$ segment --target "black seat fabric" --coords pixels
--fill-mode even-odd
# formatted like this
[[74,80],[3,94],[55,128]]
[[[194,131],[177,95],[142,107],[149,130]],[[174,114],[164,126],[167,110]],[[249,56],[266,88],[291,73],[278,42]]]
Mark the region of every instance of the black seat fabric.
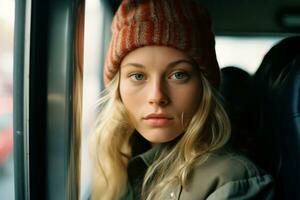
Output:
[[249,89],[250,79],[250,75],[245,71],[239,68],[232,66],[227,66],[229,67],[222,68],[221,71],[221,79],[220,92],[226,100],[227,101],[236,109],[241,110],[245,109],[245,101],[249,92],[247,88]]
[[261,65],[255,74],[253,78],[252,92],[253,98],[251,109],[255,126],[254,130],[256,141],[256,147],[254,150],[255,160],[264,168],[273,174],[276,179],[279,193],[279,199],[300,199],[300,191],[298,188],[300,184],[300,132],[299,109],[300,103],[299,99],[300,89],[300,67],[299,63],[300,49],[300,36],[285,39],[273,47],[266,55],[263,60]]
[[300,183],[300,57],[298,57],[287,66],[287,73],[283,72],[279,79],[280,79],[274,90],[274,96],[272,104],[272,122],[270,130],[274,130],[274,134],[278,135],[280,155],[280,161],[277,170],[278,187],[281,191],[282,195],[285,199],[300,199],[300,189],[299,191]]
[[291,61],[300,53],[299,46],[300,48],[300,36],[295,36],[284,39],[270,49],[268,53],[264,57],[261,64],[252,79],[251,100],[252,98],[251,109],[251,115],[253,122],[253,128],[252,126],[254,132],[258,132],[263,124],[264,116],[264,110],[263,108],[265,104],[265,97],[268,96],[268,91],[274,86],[274,82]]
[[246,153],[248,153],[249,146],[253,144],[251,137],[253,135],[251,132],[251,117],[249,117],[249,100],[250,96],[249,94],[251,77],[249,73],[239,68],[233,66],[229,66],[221,69],[221,77],[220,92],[224,100],[225,108],[231,120],[232,132],[231,142],[235,146]]

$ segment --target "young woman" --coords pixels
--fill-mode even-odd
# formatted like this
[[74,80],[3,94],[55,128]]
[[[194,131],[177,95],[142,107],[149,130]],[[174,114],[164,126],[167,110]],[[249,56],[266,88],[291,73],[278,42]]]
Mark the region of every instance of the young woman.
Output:
[[93,199],[116,200],[121,199],[140,200],[189,199],[273,199],[273,184],[272,177],[261,170],[245,157],[233,151],[226,145],[230,135],[230,122],[220,102],[217,90],[220,79],[220,75],[214,47],[214,38],[209,17],[205,9],[194,1],[172,0],[125,0],[121,4],[114,17],[112,25],[112,37],[104,69],[104,78],[106,86],[105,94],[100,99],[101,110],[95,130],[91,137],[92,157],[94,161],[93,184]]

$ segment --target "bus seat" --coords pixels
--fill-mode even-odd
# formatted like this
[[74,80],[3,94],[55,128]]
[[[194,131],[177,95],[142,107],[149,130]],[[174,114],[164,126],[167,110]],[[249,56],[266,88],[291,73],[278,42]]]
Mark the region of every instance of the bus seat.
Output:
[[296,188],[300,183],[300,127],[299,109],[300,103],[299,97],[300,91],[300,53],[299,49],[300,43],[300,36],[295,36],[283,40],[273,47],[269,51],[264,58],[259,68],[253,77],[252,81],[252,91],[253,99],[251,107],[255,122],[255,134],[256,148],[254,149],[255,160],[264,168],[273,174],[277,183],[277,192],[281,199],[300,199],[300,192]]
[[231,121],[232,131],[231,143],[239,149],[246,153],[250,153],[247,151],[253,143],[251,137],[251,117],[249,117],[249,94],[251,77],[249,73],[248,73],[242,69],[232,66],[228,66],[221,69],[221,82],[219,90],[221,95],[222,95],[225,107]]
[[245,88],[249,88],[250,75],[245,71],[239,68],[233,66],[229,66],[221,69],[221,77],[220,92],[221,94],[230,105],[232,107],[234,107],[234,109],[241,110],[245,109],[246,104],[245,106],[244,104],[247,97],[248,92]]
[[278,199],[300,199],[300,193],[299,189],[300,181],[300,105],[300,56],[289,64],[287,66],[273,83],[273,87],[269,91],[265,99],[265,104],[263,109],[264,115],[263,124],[261,127],[258,143],[257,153],[260,157],[260,162],[263,166],[265,168],[273,173],[277,184],[277,194],[281,197]]
[[[300,36],[295,36],[284,39],[270,49],[263,59],[263,60],[257,71],[254,75],[252,80],[251,91],[252,99],[250,107],[250,115],[252,118],[253,123],[252,125],[252,129],[254,136],[261,147],[262,148],[256,148],[253,150],[256,158],[258,162],[262,163],[262,165],[275,175],[278,170],[279,156],[278,148],[274,141],[277,141],[275,136],[269,128],[269,124],[272,124],[272,121],[269,121],[271,116],[272,110],[269,110],[270,106],[270,97],[272,100],[272,92],[276,87],[279,81],[278,77],[282,76],[282,73],[288,71],[287,66],[296,56],[300,54],[299,48],[300,44]],[[263,148],[270,137],[274,137],[272,138],[273,144],[269,144],[268,148],[263,151],[267,154],[269,159],[265,159],[266,155],[256,152]],[[270,153],[267,152],[274,152]]]
[[300,55],[288,65],[288,72],[283,72],[279,78],[280,80],[276,85],[276,89],[274,89],[274,96],[272,104],[270,104],[272,112],[271,118],[272,122],[269,129],[274,131],[274,134],[278,135],[278,142],[280,153],[280,161],[278,164],[277,172],[278,188],[285,199],[300,199],[300,192],[299,188],[300,182],[300,115]]
[[300,36],[289,37],[284,39],[272,47],[264,57],[261,64],[256,72],[253,77],[251,89],[252,100],[250,109],[253,122],[252,130],[256,133],[263,128],[260,127],[263,125],[264,113],[263,107],[265,106],[264,100],[269,91],[273,86],[274,81],[284,69],[287,65],[290,62],[299,54]]

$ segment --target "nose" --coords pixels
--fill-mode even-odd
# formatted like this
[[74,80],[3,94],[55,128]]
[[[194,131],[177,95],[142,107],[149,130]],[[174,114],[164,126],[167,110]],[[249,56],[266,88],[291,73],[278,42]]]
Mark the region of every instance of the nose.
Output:
[[162,80],[157,80],[159,81],[155,81],[152,85],[151,83],[151,89],[149,95],[149,101],[148,99],[149,104],[156,106],[164,106],[168,105],[170,101],[168,96],[167,93],[167,88]]

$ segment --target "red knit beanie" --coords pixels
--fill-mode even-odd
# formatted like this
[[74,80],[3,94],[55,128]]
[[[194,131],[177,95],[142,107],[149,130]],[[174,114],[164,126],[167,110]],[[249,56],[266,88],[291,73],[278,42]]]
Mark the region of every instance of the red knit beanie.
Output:
[[184,52],[194,60],[202,70],[211,84],[218,88],[220,80],[220,73],[218,63],[216,59],[215,48],[214,34],[212,34],[210,17],[205,9],[197,3],[191,0],[123,0],[113,19],[112,26],[112,36],[108,51],[104,68],[104,81],[106,85],[112,79],[119,69],[122,59],[130,52],[137,48],[145,46],[154,45],[169,46],[175,48]]

